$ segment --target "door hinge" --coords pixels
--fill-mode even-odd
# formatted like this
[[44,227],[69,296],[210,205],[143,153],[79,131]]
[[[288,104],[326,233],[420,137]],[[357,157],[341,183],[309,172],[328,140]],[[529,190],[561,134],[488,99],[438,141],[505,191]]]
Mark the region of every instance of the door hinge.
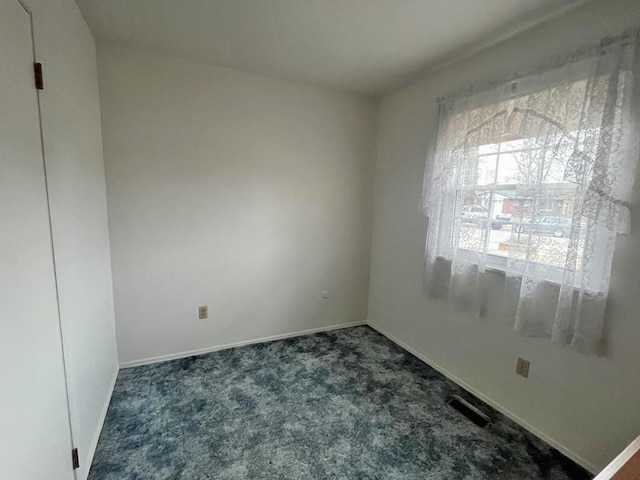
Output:
[[34,63],[34,67],[35,85],[38,90],[43,90],[44,86],[43,79],[42,63]]
[[74,470],[80,467],[79,459],[78,448],[73,448],[72,453],[72,462],[73,468]]

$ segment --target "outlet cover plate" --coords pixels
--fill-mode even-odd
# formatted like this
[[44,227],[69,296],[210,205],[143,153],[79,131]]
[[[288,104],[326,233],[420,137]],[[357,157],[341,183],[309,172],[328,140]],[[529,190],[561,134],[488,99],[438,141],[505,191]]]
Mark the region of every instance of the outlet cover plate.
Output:
[[525,378],[528,378],[529,373],[530,361],[526,360],[519,357],[517,358],[516,369],[516,373],[521,376]]
[[199,319],[207,319],[208,317],[208,307],[206,306],[200,306],[198,310],[199,315]]

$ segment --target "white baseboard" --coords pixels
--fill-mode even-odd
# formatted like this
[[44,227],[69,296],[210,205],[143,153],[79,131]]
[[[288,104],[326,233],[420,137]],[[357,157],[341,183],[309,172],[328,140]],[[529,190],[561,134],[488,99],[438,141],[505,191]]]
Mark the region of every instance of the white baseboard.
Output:
[[474,388],[458,377],[392,335],[379,327],[368,322],[369,326],[383,335],[400,347],[413,355],[452,381],[504,415],[566,456],[595,475],[600,469],[595,466],[579,455],[565,446],[548,436],[493,400]]
[[119,368],[128,368],[184,358],[196,355],[204,354],[227,349],[261,343],[322,332],[358,326],[367,325],[366,321],[362,321],[321,327],[294,332],[259,338],[200,349],[181,352],[131,361],[121,363]]
[[116,368],[111,380],[107,393],[98,421],[92,440],[86,455],[85,455],[83,467],[83,474],[82,478],[77,480],[85,480],[88,476],[89,472],[97,446],[99,439],[106,417],[111,398],[113,393],[119,371],[119,368]]

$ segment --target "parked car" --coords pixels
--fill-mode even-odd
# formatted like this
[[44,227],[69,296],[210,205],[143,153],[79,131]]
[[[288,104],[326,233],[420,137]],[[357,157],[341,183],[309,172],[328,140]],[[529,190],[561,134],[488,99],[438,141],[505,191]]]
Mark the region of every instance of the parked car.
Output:
[[463,223],[472,223],[477,225],[482,228],[486,225],[489,217],[489,213],[487,209],[481,206],[477,205],[471,206],[463,206],[461,215],[461,219]]
[[512,223],[512,215],[509,213],[497,213],[492,221],[492,228],[495,230],[500,230],[503,226],[508,225]]
[[531,232],[539,234],[544,234],[553,235],[556,237],[565,237],[569,236],[571,228],[572,220],[566,217],[550,216],[545,216],[537,218],[533,223],[527,219],[522,219],[518,222],[514,224],[513,230],[518,233],[526,233]]

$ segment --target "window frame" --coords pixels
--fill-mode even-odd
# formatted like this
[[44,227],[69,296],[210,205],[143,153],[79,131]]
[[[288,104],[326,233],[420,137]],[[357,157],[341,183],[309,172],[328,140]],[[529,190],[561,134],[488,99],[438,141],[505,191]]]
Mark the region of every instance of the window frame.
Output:
[[[445,196],[449,197],[448,204],[453,207],[455,213],[449,225],[444,226],[444,232],[438,246],[438,256],[446,260],[453,260],[453,253],[456,249],[458,253],[457,258],[472,264],[481,265],[486,270],[500,272],[504,274],[508,272],[509,255],[502,255],[490,253],[486,251],[489,240],[494,213],[495,194],[499,191],[513,191],[533,184],[517,183],[500,184],[496,182],[484,184],[464,184],[458,188],[447,191]],[[461,227],[464,208],[464,196],[465,192],[489,192],[488,207],[480,206],[487,214],[487,218],[483,227],[477,229],[485,232],[484,237],[484,250],[474,250],[457,246],[455,234]],[[528,263],[536,266],[536,270],[545,272],[544,279],[557,284],[563,283],[565,268],[554,264],[529,260]],[[498,179],[500,164],[500,155],[534,151],[545,151],[544,147],[521,148],[502,151],[502,146],[506,141],[496,142],[497,148],[496,152],[476,154],[474,158],[496,156],[496,163],[494,181]],[[569,182],[553,183],[540,182],[537,186],[550,190],[568,190],[579,187]],[[572,135],[556,122],[550,119],[553,125],[562,127],[566,135],[571,139]],[[560,218],[567,218],[570,229],[574,222],[568,217]],[[474,205],[470,205],[469,210],[473,209]],[[484,263],[479,259],[484,256]],[[580,272],[576,270],[576,278]],[[531,221],[527,225],[534,225]],[[460,234],[457,239],[459,243]],[[542,218],[555,215],[548,215]]]

